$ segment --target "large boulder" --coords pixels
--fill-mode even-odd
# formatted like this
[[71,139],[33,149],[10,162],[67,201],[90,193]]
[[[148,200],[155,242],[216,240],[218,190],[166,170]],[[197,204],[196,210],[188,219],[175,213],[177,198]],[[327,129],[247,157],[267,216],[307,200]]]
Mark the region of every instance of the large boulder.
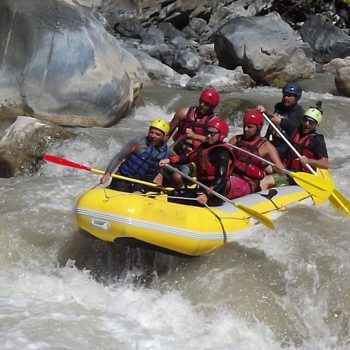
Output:
[[7,115],[27,114],[63,125],[80,126],[108,126],[120,119],[133,103],[133,87],[123,62],[123,53],[116,39],[109,34],[90,8],[82,6],[73,0],[1,0],[0,5],[0,58],[1,64],[0,87],[0,102]]
[[346,34],[340,29],[335,26],[330,19],[320,14],[317,14],[309,17],[305,22],[300,31],[300,34],[304,41],[310,44],[313,52],[313,56],[314,60],[320,63],[327,63],[336,58],[344,58],[350,55],[350,36]]
[[280,87],[289,81],[294,81],[300,78],[308,78],[312,77],[315,71],[315,66],[311,59],[306,56],[303,42],[293,29],[285,22],[284,22],[276,12],[262,17],[237,17],[231,20],[217,31],[214,38],[215,50],[221,67],[229,69],[234,69],[239,66],[242,66],[244,73],[248,74],[259,84],[266,84]]

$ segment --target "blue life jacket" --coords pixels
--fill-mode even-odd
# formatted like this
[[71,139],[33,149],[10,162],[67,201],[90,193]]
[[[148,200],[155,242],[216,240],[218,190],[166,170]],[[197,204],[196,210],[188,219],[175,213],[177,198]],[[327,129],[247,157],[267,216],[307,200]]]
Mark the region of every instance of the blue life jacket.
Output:
[[166,158],[168,153],[168,146],[165,144],[160,147],[156,147],[153,145],[149,145],[147,138],[146,136],[143,144],[135,145],[135,150],[127,157],[123,163],[119,166],[118,173],[124,176],[148,181],[152,181],[157,174],[160,170],[159,163],[160,160]]

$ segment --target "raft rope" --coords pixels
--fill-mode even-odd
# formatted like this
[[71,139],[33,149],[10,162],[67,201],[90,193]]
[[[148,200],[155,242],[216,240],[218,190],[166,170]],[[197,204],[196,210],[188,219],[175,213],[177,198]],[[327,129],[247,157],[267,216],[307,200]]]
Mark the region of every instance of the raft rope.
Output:
[[220,216],[219,216],[214,212],[212,210],[206,203],[205,206],[218,220],[221,226],[223,234],[223,242],[224,244],[227,243],[227,234],[224,226]]

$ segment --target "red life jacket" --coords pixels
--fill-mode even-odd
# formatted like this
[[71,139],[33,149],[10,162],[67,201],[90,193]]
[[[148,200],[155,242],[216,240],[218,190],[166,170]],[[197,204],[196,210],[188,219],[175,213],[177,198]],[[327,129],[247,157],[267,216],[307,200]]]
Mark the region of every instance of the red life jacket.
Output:
[[[259,180],[263,179],[265,175],[265,171],[266,163],[258,159],[238,150],[234,150],[234,154],[235,158],[233,172],[239,176],[246,177],[253,180]],[[251,141],[244,141],[241,134],[237,138],[236,146],[250,152],[251,153],[260,156],[259,151],[260,146],[268,140],[260,136]]]
[[234,157],[233,153],[232,148],[225,143],[220,143],[207,148],[199,147],[195,153],[195,159],[196,165],[197,177],[202,181],[210,180],[208,181],[214,180],[216,172],[216,167],[210,162],[209,155],[215,148],[224,148],[228,150],[231,157],[231,159],[227,168],[226,179],[228,179],[231,174],[233,169]]
[[[291,141],[293,145],[300,155],[305,156],[310,159],[317,159],[317,155],[309,149],[309,145],[312,138],[317,133],[315,132],[309,133],[303,136],[300,132],[296,131],[291,136]],[[290,150],[287,154],[285,165],[289,170],[293,171],[297,171],[310,172],[308,168],[304,167],[297,156]]]
[[[176,132],[173,137],[173,139],[175,142],[181,137],[185,134],[186,129],[189,128],[193,130],[193,132],[199,135],[206,135],[207,131],[207,126],[209,121],[215,114],[204,116],[201,118],[196,118],[196,107],[190,107],[186,115],[185,119],[181,121]],[[179,153],[183,153],[184,151],[195,150],[203,143],[197,140],[188,139],[184,139],[184,141],[180,142],[176,145],[175,152]]]

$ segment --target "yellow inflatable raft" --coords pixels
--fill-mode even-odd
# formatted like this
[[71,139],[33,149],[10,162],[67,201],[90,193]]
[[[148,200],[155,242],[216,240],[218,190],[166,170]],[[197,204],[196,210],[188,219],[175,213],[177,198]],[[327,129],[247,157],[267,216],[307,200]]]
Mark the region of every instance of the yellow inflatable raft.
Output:
[[[79,227],[85,231],[104,241],[111,242],[117,241],[130,245],[139,245],[164,251],[192,256],[201,256],[233,240],[234,235],[257,224],[246,212],[227,202],[218,207],[199,207],[169,202],[166,194],[149,193],[144,195],[120,192],[103,188],[95,188],[86,192],[78,199],[76,207],[76,216]],[[283,210],[289,206],[299,203],[317,205],[324,203],[327,199],[315,198],[299,186],[283,186],[245,196],[234,201],[272,219],[276,217],[275,213]],[[322,173],[326,178],[330,179],[329,172]]]

